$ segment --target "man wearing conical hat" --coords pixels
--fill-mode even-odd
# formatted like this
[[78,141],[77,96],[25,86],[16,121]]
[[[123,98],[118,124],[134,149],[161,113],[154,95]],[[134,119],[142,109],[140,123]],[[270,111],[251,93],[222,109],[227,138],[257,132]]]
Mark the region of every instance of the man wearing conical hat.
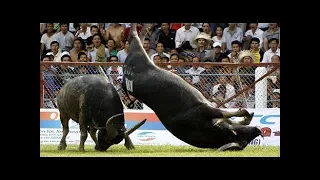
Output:
[[202,32],[195,37],[194,42],[197,46],[194,50],[195,55],[200,58],[200,62],[205,62],[203,61],[207,60],[213,61],[213,50],[207,46],[212,42],[212,41],[211,37],[207,34],[203,32]]

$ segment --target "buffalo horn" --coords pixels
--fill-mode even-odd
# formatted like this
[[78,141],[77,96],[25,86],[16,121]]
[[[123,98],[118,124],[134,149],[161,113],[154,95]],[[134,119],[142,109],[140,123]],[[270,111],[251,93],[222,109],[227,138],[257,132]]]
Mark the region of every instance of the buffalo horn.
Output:
[[137,129],[145,123],[147,119],[144,119],[144,120],[140,122],[125,132],[125,136],[128,136]]

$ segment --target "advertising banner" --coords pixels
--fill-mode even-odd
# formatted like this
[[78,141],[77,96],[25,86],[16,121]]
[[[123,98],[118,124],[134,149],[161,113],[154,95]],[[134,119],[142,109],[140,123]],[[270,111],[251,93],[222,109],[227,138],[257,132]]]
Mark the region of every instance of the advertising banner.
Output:
[[[175,137],[168,131],[166,129],[152,110],[124,110],[126,128],[129,128],[147,117],[147,122],[129,136],[135,145],[187,145],[187,144]],[[250,112],[255,112],[254,116],[249,126],[259,126],[262,130],[264,138],[260,137],[255,138],[249,145],[280,145],[280,108],[264,108],[262,109],[246,109]],[[58,109],[40,109],[40,144],[59,144],[62,134],[62,128],[59,116],[59,112]],[[67,144],[79,144],[80,138],[79,124],[71,120],[69,122],[69,133],[66,139]],[[85,144],[94,144],[89,134]],[[229,111],[235,111],[238,109],[225,109]],[[240,120],[240,118],[232,118],[232,120]],[[123,140],[120,144],[124,144]]]

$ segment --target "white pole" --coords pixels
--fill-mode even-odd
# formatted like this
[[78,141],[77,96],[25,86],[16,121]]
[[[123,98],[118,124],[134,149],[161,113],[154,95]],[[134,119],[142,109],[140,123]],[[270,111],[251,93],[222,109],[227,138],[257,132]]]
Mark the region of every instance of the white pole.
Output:
[[[255,108],[267,108],[267,78],[263,78],[263,79],[255,84]],[[257,67],[255,71],[255,80],[257,80],[261,77],[267,73],[267,69],[264,67]]]

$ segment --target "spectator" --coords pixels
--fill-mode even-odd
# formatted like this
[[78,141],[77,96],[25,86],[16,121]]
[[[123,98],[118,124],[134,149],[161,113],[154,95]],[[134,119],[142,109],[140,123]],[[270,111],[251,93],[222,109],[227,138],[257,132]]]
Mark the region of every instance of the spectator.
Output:
[[272,96],[272,108],[280,108],[280,89],[274,89],[271,98]]
[[152,49],[156,49],[156,44],[157,44],[156,40],[157,41],[159,37],[160,31],[159,29],[155,28],[155,24],[153,23],[146,23],[147,27],[146,27],[144,36],[145,38],[149,38],[150,40],[150,46]]
[[60,49],[62,52],[65,51],[69,52],[71,50],[73,43],[74,39],[75,39],[74,35],[70,32],[68,30],[69,23],[60,23],[60,33],[59,31],[56,35],[56,39],[59,43],[60,45]]
[[205,70],[202,66],[201,68],[198,63],[200,62],[200,58],[196,56],[192,60],[193,64],[191,68],[185,71],[187,72],[184,73],[190,74],[192,76],[192,80],[191,83],[194,84],[198,83],[200,82],[199,75],[201,73]]
[[250,48],[250,46],[249,48],[251,41],[252,43],[251,38],[253,38],[254,37],[259,39],[259,47],[263,47],[263,35],[264,31],[262,31],[262,30],[258,28],[258,23],[250,23],[249,25],[250,29],[246,31],[244,36],[243,39],[243,48],[241,49],[248,50]]
[[86,23],[80,23],[80,29],[76,32],[75,37],[79,37],[82,38],[85,43],[86,45],[87,43],[87,38],[91,36],[91,33],[89,28]]
[[115,44],[116,46],[116,42],[112,39],[109,39],[107,42],[107,47],[111,57],[111,55],[117,55],[118,51],[118,49],[117,51]]
[[222,39],[222,52],[224,52],[228,53],[232,51],[232,47],[231,43],[236,40],[239,40],[237,41],[242,42],[243,35],[243,31],[238,27],[236,27],[236,23],[229,23],[229,25],[228,27],[224,29]]
[[211,42],[211,37],[203,32],[199,34],[198,34],[194,40],[194,44],[197,44],[197,48],[196,48],[193,50],[195,55],[200,58],[200,62],[205,62],[203,61],[207,60],[213,61],[213,51],[210,47],[210,49],[208,49],[208,46]]
[[197,46],[193,41],[198,34],[200,34],[200,33],[199,29],[193,26],[191,26],[191,23],[184,23],[184,26],[183,26],[176,31],[175,44],[176,48],[180,48],[183,43],[184,42],[189,41],[192,48],[196,48]]
[[57,40],[57,37],[53,30],[53,28],[54,24],[52,23],[46,23],[46,30],[47,32],[41,36],[41,40],[40,41],[41,45],[40,50],[40,57],[45,54],[51,51],[51,44],[52,42]]
[[230,57],[230,62],[233,63],[239,63],[239,54],[241,50],[241,47],[242,43],[240,41],[236,40],[231,43],[232,49],[231,53],[228,54],[229,59]]
[[[212,90],[213,98],[215,98],[215,100],[220,100],[217,102],[223,102],[230,98],[236,94],[235,92],[235,88],[228,82],[230,80],[226,77],[228,76],[221,76],[218,80],[219,84],[213,86]],[[227,102],[229,103],[224,103],[225,107],[228,108],[233,106],[233,102]],[[213,101],[213,104],[216,108],[218,104],[214,102]]]
[[222,56],[223,58],[223,53],[221,51],[221,44],[219,42],[215,42],[213,45],[214,49],[213,62],[221,62]]
[[149,38],[145,38],[143,43],[143,47],[146,52],[151,59],[152,60],[154,59],[150,57],[152,56],[150,55],[152,55],[156,53],[156,50],[150,48],[150,39]]
[[271,47],[267,46],[270,44],[270,40],[276,38],[274,39],[278,39],[278,48],[280,48],[280,27],[278,27],[277,23],[269,23],[269,26],[268,30],[265,31],[263,35],[263,39],[264,47],[263,45],[264,51],[266,51]]
[[58,49],[60,49],[59,46],[59,42],[57,41],[52,41],[50,45],[52,54],[54,56],[54,60],[53,61],[57,62],[61,62],[61,60],[62,52]]
[[85,47],[85,44],[82,38],[77,38],[75,39],[74,39],[73,43],[73,47],[70,51],[70,55],[72,63],[73,62],[77,62],[78,60],[78,55],[81,51],[82,52],[86,54],[87,54],[87,51]]
[[260,63],[262,60],[264,55],[264,51],[261,49],[260,48],[260,39],[255,37],[251,39],[250,46],[250,52],[253,53],[254,57],[255,55],[255,63]]
[[119,60],[119,62],[124,63],[126,58],[127,58],[127,57],[129,53],[129,49],[130,45],[128,40],[125,40],[124,43],[125,44],[124,49],[120,50],[117,54],[117,56]]
[[[213,38],[214,34],[211,30],[211,24],[209,23],[202,23],[203,34],[204,33],[206,34],[211,38]],[[210,49],[212,49],[213,43],[212,39],[211,39],[209,43],[207,48]]]
[[170,55],[169,54],[164,52],[164,47],[162,43],[158,42],[156,45],[156,53],[153,53],[155,54],[151,55],[150,59],[151,58],[152,60],[155,55],[160,55],[161,57],[165,56],[169,58],[170,58]]
[[113,25],[107,28],[104,37],[104,39],[107,41],[111,39],[113,39],[115,43],[115,49],[118,50],[118,51],[123,49],[124,48],[124,44],[123,46],[122,42],[125,38],[124,39],[125,27],[121,25],[118,23],[113,23]]
[[94,48],[92,50],[88,52],[88,58],[90,62],[107,62],[107,58],[110,56],[109,50],[101,43],[101,39],[103,38],[100,34],[97,34],[93,35],[93,42]]
[[169,23],[161,23],[161,30],[160,30],[157,42],[159,42],[163,44],[165,48],[165,51],[168,52],[173,49],[175,48],[175,38],[176,34],[174,30],[169,29]]
[[270,49],[266,51],[265,52],[263,56],[262,62],[265,63],[269,63],[273,61],[271,59],[273,55],[277,55],[280,56],[280,48],[278,48],[279,42],[279,40],[275,38],[271,38],[269,41],[269,43]]
[[215,31],[215,33],[216,31],[215,36],[212,37],[212,39],[213,43],[218,42],[221,44],[222,44],[223,29],[221,26],[217,26]]

